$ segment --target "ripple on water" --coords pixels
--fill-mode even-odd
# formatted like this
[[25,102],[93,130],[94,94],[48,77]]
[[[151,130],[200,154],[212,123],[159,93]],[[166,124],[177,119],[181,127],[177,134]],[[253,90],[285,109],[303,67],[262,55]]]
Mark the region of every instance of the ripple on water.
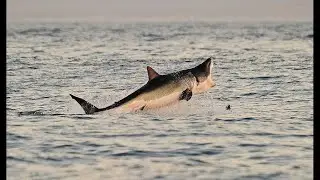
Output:
[[192,157],[197,156],[216,155],[221,153],[221,150],[201,150],[195,151],[197,150],[179,149],[181,150],[167,151],[150,151],[136,150],[132,150],[124,152],[116,153],[112,154],[111,156],[119,157],[128,156],[147,157],[173,157],[190,156]]
[[215,118],[215,121],[224,121],[228,122],[241,121],[247,121],[258,120],[252,117],[246,117],[244,118],[233,118],[235,119],[231,118]]

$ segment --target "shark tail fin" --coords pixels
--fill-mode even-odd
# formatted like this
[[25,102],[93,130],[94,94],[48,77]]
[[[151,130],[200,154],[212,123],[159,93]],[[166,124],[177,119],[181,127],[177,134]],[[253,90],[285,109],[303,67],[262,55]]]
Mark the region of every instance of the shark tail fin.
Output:
[[88,114],[92,114],[96,112],[102,111],[104,109],[100,109],[96,107],[88,102],[78,97],[74,96],[71,93],[70,96],[79,103],[87,115]]

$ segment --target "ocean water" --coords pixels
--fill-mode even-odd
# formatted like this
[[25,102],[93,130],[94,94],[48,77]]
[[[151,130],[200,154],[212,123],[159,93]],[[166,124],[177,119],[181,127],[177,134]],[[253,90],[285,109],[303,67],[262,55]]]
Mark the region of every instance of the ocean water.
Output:
[[[13,179],[186,179],[313,179],[313,22],[273,23],[216,23],[194,22],[159,23],[79,23],[8,23],[7,31],[7,179]],[[105,107],[134,91],[148,81],[146,66],[152,66],[160,75],[196,66],[209,57],[213,57],[213,78],[217,85],[205,93],[193,96],[190,101],[183,101],[176,105],[158,110],[129,113],[120,113],[109,111],[100,114],[86,115],[79,105],[69,95],[70,93],[83,98],[99,107]],[[226,105],[230,105],[231,109],[227,110]]]

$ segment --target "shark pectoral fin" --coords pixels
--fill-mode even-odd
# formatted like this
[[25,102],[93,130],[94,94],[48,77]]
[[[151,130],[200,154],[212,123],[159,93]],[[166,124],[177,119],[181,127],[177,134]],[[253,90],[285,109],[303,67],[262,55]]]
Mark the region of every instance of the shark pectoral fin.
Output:
[[84,100],[78,97],[74,96],[71,93],[70,96],[78,102],[81,106],[87,115],[88,114],[92,114],[96,112],[103,110],[101,109],[100,109],[91,104]]
[[179,100],[186,100],[187,101],[191,99],[192,95],[192,91],[189,89],[185,89],[187,90],[183,91],[179,98]]

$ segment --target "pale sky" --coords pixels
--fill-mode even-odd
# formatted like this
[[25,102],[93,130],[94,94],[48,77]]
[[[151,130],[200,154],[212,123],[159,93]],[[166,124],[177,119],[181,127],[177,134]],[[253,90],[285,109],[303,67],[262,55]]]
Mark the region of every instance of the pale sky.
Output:
[[7,0],[7,22],[40,21],[79,21],[83,20],[90,21],[111,21],[115,22],[128,21],[194,21],[198,20],[205,21],[245,21],[249,20],[260,21],[313,21],[313,0]]

